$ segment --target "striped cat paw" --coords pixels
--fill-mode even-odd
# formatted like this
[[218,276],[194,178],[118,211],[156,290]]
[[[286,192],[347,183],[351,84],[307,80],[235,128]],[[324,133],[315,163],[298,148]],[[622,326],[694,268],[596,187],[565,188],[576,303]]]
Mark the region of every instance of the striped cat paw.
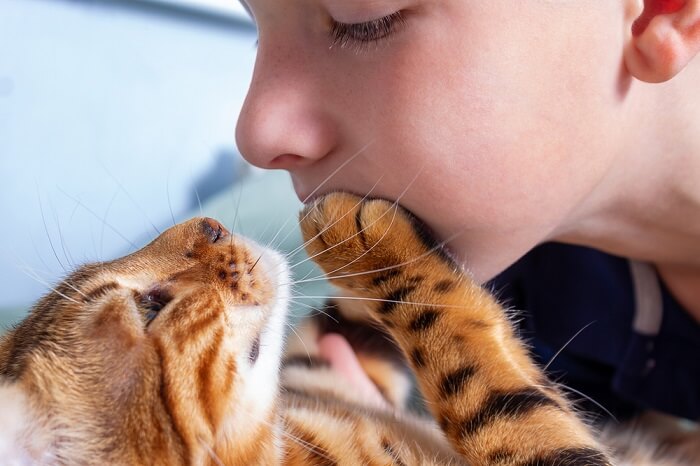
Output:
[[334,284],[346,288],[358,290],[375,289],[381,282],[389,280],[411,266],[415,266],[430,253],[446,256],[442,250],[427,233],[427,229],[410,213],[395,203],[379,199],[366,199],[347,193],[335,192],[316,199],[302,210],[300,224],[309,253]]
[[467,276],[425,233],[418,220],[395,204],[380,200],[367,200],[350,194],[334,193],[318,199],[306,208],[302,215],[301,225],[308,252],[326,273],[331,282],[348,290],[350,295],[342,297],[362,308],[380,322],[398,345],[412,368],[422,395],[447,440],[470,464],[537,465],[576,465],[609,466],[609,460],[586,425],[578,419],[564,397],[533,362],[515,332],[506,312],[490,294]]

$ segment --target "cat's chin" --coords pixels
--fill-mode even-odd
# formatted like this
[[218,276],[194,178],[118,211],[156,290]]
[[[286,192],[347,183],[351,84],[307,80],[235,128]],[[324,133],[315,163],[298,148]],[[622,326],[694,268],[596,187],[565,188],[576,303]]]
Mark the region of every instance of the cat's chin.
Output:
[[29,466],[39,466],[45,464],[51,464],[50,440],[41,429],[41,420],[32,415],[29,401],[19,384],[10,384],[4,385],[0,382],[0,410],[3,414],[3,420],[0,424],[0,463],[4,465]]
[[259,347],[259,351],[244,378],[244,385],[234,411],[225,423],[223,435],[227,438],[240,440],[242,435],[251,433],[250,425],[256,421],[267,422],[272,418],[277,405],[279,390],[279,372],[285,341],[285,332],[290,296],[291,283],[290,270],[286,260],[280,253],[251,242],[246,244],[256,256],[260,256],[259,267],[263,267],[274,291],[268,306],[268,317],[254,345]]

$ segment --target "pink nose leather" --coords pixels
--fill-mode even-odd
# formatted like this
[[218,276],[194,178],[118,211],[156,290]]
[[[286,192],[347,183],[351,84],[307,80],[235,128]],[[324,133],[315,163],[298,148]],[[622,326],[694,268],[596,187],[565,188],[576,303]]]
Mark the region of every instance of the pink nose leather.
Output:
[[228,237],[230,233],[221,223],[214,219],[210,218],[205,218],[202,226],[204,233],[210,237],[210,241],[214,243],[221,239]]

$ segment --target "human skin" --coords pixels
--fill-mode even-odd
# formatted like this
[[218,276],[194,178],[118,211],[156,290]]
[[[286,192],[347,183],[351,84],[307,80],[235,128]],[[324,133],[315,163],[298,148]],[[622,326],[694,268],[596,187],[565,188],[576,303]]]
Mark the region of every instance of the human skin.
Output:
[[[614,254],[650,262],[682,304],[700,320],[700,244],[700,64],[690,61],[700,46],[700,0],[688,0],[666,12],[657,1],[647,0],[645,17],[639,1],[502,0],[246,0],[259,29],[259,48],[253,79],[237,128],[238,148],[248,161],[263,168],[288,170],[300,199],[338,189],[397,200],[425,221],[479,282],[490,279],[539,243],[553,240],[590,246]],[[404,21],[388,37],[369,44],[344,47],[333,43],[332,22],[357,23],[377,19],[401,10]]]

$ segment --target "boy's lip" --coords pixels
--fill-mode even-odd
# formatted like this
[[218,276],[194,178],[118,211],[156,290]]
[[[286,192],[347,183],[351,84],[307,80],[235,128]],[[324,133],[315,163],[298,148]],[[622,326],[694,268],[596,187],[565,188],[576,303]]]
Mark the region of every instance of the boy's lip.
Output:
[[362,197],[363,195],[350,189],[333,186],[333,183],[322,182],[320,185],[316,184],[309,184],[296,175],[294,172],[290,171],[293,187],[297,197],[302,203],[306,205],[327,194],[334,192],[344,192],[356,194]]
[[317,194],[309,195],[305,193],[297,193],[297,196],[299,200],[303,205],[307,205],[311,203],[311,202],[320,195]]
[[311,202],[316,198],[320,196],[320,193],[311,193],[301,192],[297,192],[297,196],[302,203],[307,204]]
[[338,190],[330,189],[324,189],[306,190],[300,187],[299,188],[295,182],[294,189],[296,194],[298,198],[304,205],[312,203],[315,200],[329,193]]
[[293,188],[299,201],[305,204],[322,194],[319,192],[315,192],[315,190],[310,191],[302,186],[298,179],[291,173],[292,177]]

